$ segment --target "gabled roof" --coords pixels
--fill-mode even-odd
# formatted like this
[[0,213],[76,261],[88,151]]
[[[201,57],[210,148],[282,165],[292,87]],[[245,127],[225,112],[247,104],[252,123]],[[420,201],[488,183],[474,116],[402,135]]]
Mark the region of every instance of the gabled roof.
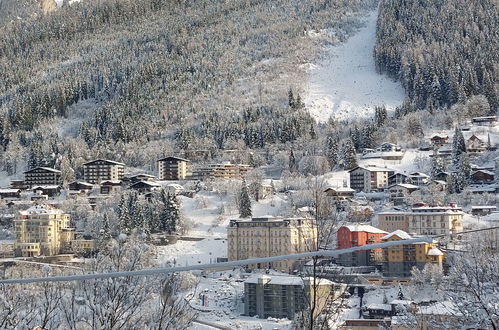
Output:
[[421,187],[412,184],[402,183],[397,183],[399,184],[394,184],[387,188],[389,189],[395,186],[399,186],[407,189],[418,189]]
[[427,254],[429,256],[440,256],[444,255],[443,252],[438,249],[439,248],[434,247],[430,249]]
[[372,172],[393,172],[394,170],[387,168],[380,167],[374,166],[358,166],[348,171],[349,173],[358,169],[363,169]]
[[169,159],[181,161],[190,162],[190,160],[183,158],[173,156],[169,156],[164,158],[158,160],[158,161],[162,161],[169,160]]
[[34,171],[40,169],[51,172],[56,173],[61,173],[61,171],[51,168],[45,167],[37,167],[35,168],[34,168],[24,172],[25,173],[29,173]]
[[412,237],[406,232],[402,230],[396,230],[391,233],[382,237],[381,240],[386,240],[394,236],[396,236],[400,238],[401,239],[411,239]]
[[348,187],[329,187],[323,192],[326,192],[330,190],[332,190],[336,192],[355,192],[355,190]]
[[110,160],[102,159],[96,159],[83,164],[84,165],[90,165],[96,162],[100,161],[105,162],[111,165],[121,165],[125,166],[125,164],[123,163],[118,162]]
[[130,188],[134,188],[140,186],[147,186],[152,188],[155,187],[161,187],[161,185],[155,182],[141,181],[140,181],[131,185]]
[[82,181],[74,181],[68,184],[69,185],[77,184],[81,185],[86,186],[90,188],[94,187],[93,186],[93,184]]

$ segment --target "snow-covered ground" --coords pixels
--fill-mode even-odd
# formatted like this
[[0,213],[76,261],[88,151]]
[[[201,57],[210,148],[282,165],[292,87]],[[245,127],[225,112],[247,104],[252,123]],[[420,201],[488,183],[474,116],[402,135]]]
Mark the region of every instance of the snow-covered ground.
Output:
[[305,94],[305,104],[314,118],[320,122],[325,122],[331,117],[340,120],[346,120],[358,117],[365,117],[374,113],[374,107],[385,105],[388,110],[393,110],[404,101],[404,91],[400,84],[393,81],[386,76],[376,74],[373,53],[375,38],[377,11],[372,11],[365,20],[365,25],[353,36],[343,43],[329,48],[327,58],[316,65],[311,65],[309,84]]

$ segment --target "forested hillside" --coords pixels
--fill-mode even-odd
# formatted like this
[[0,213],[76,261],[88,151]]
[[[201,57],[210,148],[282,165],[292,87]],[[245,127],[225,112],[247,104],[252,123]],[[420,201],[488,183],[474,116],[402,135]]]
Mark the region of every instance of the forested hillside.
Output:
[[495,0],[440,0],[436,1],[420,0],[383,0],[380,5],[380,13],[378,19],[377,42],[375,49],[375,57],[378,70],[387,73],[400,80],[410,101],[409,108],[416,109],[427,108],[431,110],[441,107],[447,107],[456,103],[464,103],[469,96],[481,94],[486,97],[490,106],[490,113],[495,113],[498,107],[499,59],[499,3]]
[[[288,89],[294,86],[290,79],[298,62],[312,58],[321,43],[327,42],[327,38],[309,38],[307,32],[328,29],[338,36],[347,33],[355,26],[354,14],[373,5],[374,0],[323,0],[167,1],[151,0],[97,1],[90,0],[63,7],[51,14],[15,21],[0,29],[0,142],[3,148],[2,168],[12,174],[18,171],[24,157],[30,167],[38,165],[59,166],[61,162],[75,169],[83,158],[106,156],[130,162],[138,166],[146,164],[162,154],[183,149],[220,149],[239,146],[256,147],[292,141],[309,132],[314,120],[302,109],[302,104],[295,92],[296,101],[288,102]],[[81,111],[77,117],[84,119],[74,137],[62,140],[58,134],[58,121]],[[132,149],[142,155],[129,156]]]

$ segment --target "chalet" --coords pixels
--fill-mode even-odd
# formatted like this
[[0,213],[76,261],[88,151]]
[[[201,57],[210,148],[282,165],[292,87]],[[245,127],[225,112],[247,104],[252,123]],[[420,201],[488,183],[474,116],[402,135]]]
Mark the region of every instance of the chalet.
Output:
[[5,188],[4,189],[0,189],[0,199],[5,200],[15,200],[20,199],[21,195],[21,189],[17,189]]
[[434,177],[435,180],[438,180],[447,182],[448,178],[450,174],[449,172],[443,171],[442,172],[438,172]]
[[390,186],[401,183],[407,183],[409,178],[407,174],[396,172],[398,173],[392,174],[394,175],[389,176],[388,181],[388,186]]
[[165,186],[165,190],[166,192],[171,194],[178,195],[185,191],[185,189],[182,185],[173,183]]
[[495,206],[473,206],[472,205],[471,210],[472,215],[477,215],[481,216],[488,215],[497,210],[497,207]]
[[428,151],[432,150],[432,144],[426,141],[421,141],[419,145],[419,150],[422,151]]
[[131,185],[129,188],[137,191],[138,192],[142,194],[149,193],[153,191],[159,190],[161,189],[161,185],[155,182],[144,181],[140,181]]
[[395,205],[399,205],[403,204],[407,202],[407,197],[413,192],[420,189],[420,187],[416,185],[405,183],[399,183],[401,184],[397,184],[390,186],[387,190],[388,192],[390,197],[390,201],[392,201]]
[[19,189],[23,191],[28,189],[29,188],[26,184],[24,180],[11,180],[10,184],[10,188],[15,189]]
[[93,186],[92,184],[81,181],[75,181],[68,184],[68,188],[70,191],[74,191],[79,192],[86,193],[90,192],[93,188]]
[[94,184],[100,183],[104,181],[114,181],[123,180],[125,164],[109,160],[101,159],[97,159],[83,164],[84,176],[84,181]]
[[120,190],[121,190],[121,181],[117,180],[109,180],[101,182],[100,187],[100,193],[104,195],[107,195],[112,194]]
[[[452,154],[452,145],[448,143],[444,144],[438,148],[436,153],[437,157],[447,158],[451,156]],[[433,156],[432,154],[431,156]]]
[[494,185],[471,185],[467,187],[467,190],[471,192],[473,194],[481,195],[484,194],[495,194],[499,193],[499,187],[497,187]]
[[440,191],[446,191],[447,183],[446,181],[438,180],[433,180],[428,184],[428,188],[432,189],[432,188],[437,190]]
[[334,201],[338,201],[351,199],[355,197],[354,196],[355,190],[347,187],[340,187],[336,188],[330,187],[324,191],[328,197],[331,197]]
[[401,148],[395,144],[391,143],[382,143],[377,149],[377,151],[386,152],[390,152],[401,151]]
[[437,135],[433,135],[430,139],[431,144],[435,146],[443,146],[443,145],[448,143],[449,141],[449,136],[447,135],[435,134]]
[[495,178],[495,174],[493,171],[485,170],[477,170],[472,173],[471,176],[473,183],[482,184],[489,184],[494,182]]
[[422,186],[428,184],[430,180],[430,178],[427,174],[420,172],[414,172],[409,174],[409,182],[417,186]]
[[122,183],[125,185],[132,185],[138,182],[143,182],[141,181],[148,182],[154,182],[156,181],[156,177],[152,175],[143,173],[139,174],[137,174],[132,176],[128,176],[123,178]]
[[487,150],[487,142],[486,142],[475,135],[473,134],[465,141],[466,147],[467,152],[474,153],[482,153]]
[[497,125],[498,121],[498,117],[496,116],[484,116],[482,117],[476,117],[472,118],[472,123],[473,125],[482,126],[493,126]]
[[48,197],[48,198],[52,198],[57,196],[60,195],[62,188],[60,185],[41,185],[37,186],[33,186],[31,189],[36,195],[44,195]]
[[187,159],[176,157],[171,156],[158,160],[158,177],[160,181],[167,180],[183,180],[191,176],[191,162]]
[[62,184],[61,171],[52,168],[44,167],[38,167],[24,172],[25,178],[24,183],[30,188],[37,185],[58,185]]
[[348,171],[350,178],[350,187],[356,191],[361,192],[359,191],[368,192],[377,191],[385,189],[388,185],[388,177],[394,174],[393,170],[386,168],[378,167],[369,165],[365,167],[357,167]]

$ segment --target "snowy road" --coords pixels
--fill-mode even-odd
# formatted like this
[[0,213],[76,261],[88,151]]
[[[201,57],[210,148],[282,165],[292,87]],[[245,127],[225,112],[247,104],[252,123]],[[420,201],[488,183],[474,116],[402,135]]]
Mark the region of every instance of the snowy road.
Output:
[[330,55],[320,63],[311,66],[309,82],[305,97],[305,104],[314,118],[320,122],[325,122],[331,117],[340,120],[345,120],[357,117],[364,117],[374,113],[374,107],[384,105],[391,111],[404,101],[404,91],[401,85],[384,76],[376,73],[373,55],[376,27],[377,11],[373,11],[365,19],[365,26],[343,44],[331,47],[328,51]]

